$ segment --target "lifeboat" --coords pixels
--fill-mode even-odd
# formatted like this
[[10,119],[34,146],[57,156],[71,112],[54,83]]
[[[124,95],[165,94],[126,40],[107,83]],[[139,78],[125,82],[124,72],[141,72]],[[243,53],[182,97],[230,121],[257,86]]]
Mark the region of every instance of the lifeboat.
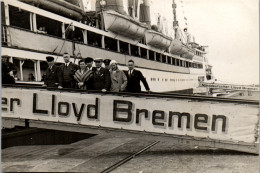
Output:
[[[106,4],[103,9],[104,10],[112,10],[124,15],[127,15],[126,11],[124,9],[124,4],[122,0],[106,0]],[[97,0],[96,3],[96,10],[97,12],[101,11],[100,2],[102,0]]]
[[193,49],[191,48],[187,48],[188,52],[183,55],[183,57],[188,59],[192,59],[194,55],[195,54]]
[[181,55],[182,54],[184,58],[186,58],[191,59],[194,55],[194,51],[192,49],[185,45],[180,41],[176,39],[172,40],[172,43],[171,43],[169,51],[174,54],[179,55]]
[[18,0],[20,1],[28,4],[32,4],[38,7],[60,15],[66,17],[74,19],[80,20],[82,19],[82,15],[84,12],[77,4],[71,3],[67,0],[68,1],[62,0]]
[[103,15],[104,19],[105,29],[118,34],[121,35],[131,38],[135,40],[140,40],[145,37],[145,33],[148,28],[146,24],[143,24],[137,21],[130,17],[111,10],[107,10],[109,11],[103,11]]
[[172,39],[169,37],[159,32],[152,30],[147,30],[145,34],[146,43],[151,46],[162,49],[164,48],[164,49],[168,48],[171,44]]

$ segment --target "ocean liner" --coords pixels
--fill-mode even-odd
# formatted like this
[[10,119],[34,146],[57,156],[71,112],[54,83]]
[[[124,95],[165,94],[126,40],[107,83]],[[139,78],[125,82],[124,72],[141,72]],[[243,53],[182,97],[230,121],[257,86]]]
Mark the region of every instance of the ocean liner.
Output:
[[[10,60],[17,68],[16,83],[34,84],[41,85],[44,77],[45,71],[48,67],[45,57],[49,55],[54,56],[57,64],[63,63],[62,53],[67,52],[72,56],[73,63],[77,63],[80,58],[93,57],[91,58],[115,59],[119,64],[121,70],[127,70],[127,62],[131,59],[135,61],[137,69],[141,71],[146,78],[151,90],[155,92],[176,92],[193,93],[199,92],[200,83],[212,80],[213,76],[211,72],[212,67],[205,56],[207,52],[207,46],[203,46],[195,42],[195,38],[189,33],[187,23],[187,18],[181,15],[182,0],[164,0],[163,2],[158,0],[40,0],[1,0],[2,32],[2,55],[8,55]],[[162,10],[157,8],[159,3]]]

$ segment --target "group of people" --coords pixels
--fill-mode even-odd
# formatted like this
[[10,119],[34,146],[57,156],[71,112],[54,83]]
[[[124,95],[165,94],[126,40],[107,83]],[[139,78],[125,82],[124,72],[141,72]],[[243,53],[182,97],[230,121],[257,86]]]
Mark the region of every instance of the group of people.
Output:
[[[108,91],[115,92],[120,92],[124,91],[131,92],[141,92],[141,87],[140,82],[142,82],[145,88],[149,93],[150,89],[146,80],[142,73],[134,68],[135,66],[133,59],[128,61],[128,71],[123,71],[118,68],[118,63],[114,60],[104,59],[98,58],[94,60],[93,58],[89,57],[79,60],[78,65],[70,62],[70,56],[68,53],[64,53],[63,57],[65,63],[57,67],[54,63],[54,58],[50,56],[46,57],[48,65],[44,82],[44,87],[58,87],[59,89],[66,88],[76,88],[84,90],[96,90],[104,92]],[[95,67],[93,67],[93,62],[95,62]],[[105,67],[101,67],[104,62]]]

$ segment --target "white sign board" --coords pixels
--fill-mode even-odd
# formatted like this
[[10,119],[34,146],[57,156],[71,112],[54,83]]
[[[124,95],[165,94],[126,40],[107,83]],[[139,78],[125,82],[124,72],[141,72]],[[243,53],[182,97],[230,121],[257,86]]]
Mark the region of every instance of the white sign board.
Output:
[[236,85],[226,84],[210,83],[202,83],[202,86],[205,87],[213,88],[218,89],[236,90],[251,91],[259,91],[259,87],[248,86],[242,85]]
[[255,135],[257,135],[259,106],[255,105],[227,103],[221,103],[214,101],[207,101],[199,102],[195,100],[170,98],[154,98],[136,97],[130,96],[126,97],[107,94],[93,94],[59,91],[50,91],[43,89],[32,89],[2,88],[2,117],[13,118],[17,118],[46,121],[64,123],[121,129],[136,131],[142,131],[167,134],[191,136],[192,137],[235,142],[256,143]]

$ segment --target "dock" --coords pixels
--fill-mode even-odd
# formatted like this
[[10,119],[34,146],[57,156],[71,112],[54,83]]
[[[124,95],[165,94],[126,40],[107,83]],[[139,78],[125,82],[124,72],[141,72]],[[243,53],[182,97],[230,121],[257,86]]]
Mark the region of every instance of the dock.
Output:
[[257,172],[259,168],[258,161],[258,155],[250,154],[234,151],[216,149],[196,148],[192,148],[186,145],[179,145],[166,141],[142,140],[134,138],[123,137],[107,135],[98,135],[71,144],[63,145],[38,145],[16,146],[7,148],[2,150],[2,171],[5,172],[212,172],[246,172],[250,173]]

